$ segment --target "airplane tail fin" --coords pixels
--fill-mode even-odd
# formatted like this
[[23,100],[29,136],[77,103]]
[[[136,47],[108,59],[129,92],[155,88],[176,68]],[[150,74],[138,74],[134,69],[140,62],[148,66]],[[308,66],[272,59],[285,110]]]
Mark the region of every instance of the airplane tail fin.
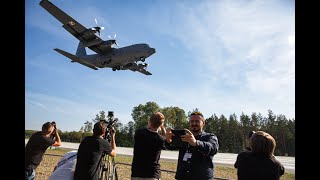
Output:
[[54,50],[67,57],[73,61],[70,62],[77,62],[92,69],[97,70],[99,70],[94,66],[92,65],[87,63],[79,58],[79,57],[64,51],[57,48],[54,49]]
[[85,47],[81,45],[81,42],[79,42],[78,47],[76,52],[76,56],[80,57],[85,56],[87,55]]

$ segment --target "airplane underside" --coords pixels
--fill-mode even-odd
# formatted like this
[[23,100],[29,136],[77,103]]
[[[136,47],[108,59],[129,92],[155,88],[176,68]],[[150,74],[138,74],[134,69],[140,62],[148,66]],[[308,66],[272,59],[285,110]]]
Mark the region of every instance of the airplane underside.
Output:
[[[83,65],[95,70],[106,67],[110,68],[114,71],[119,70],[127,70],[137,71],[146,75],[151,75],[151,73],[146,70],[148,63],[137,63],[140,61],[144,62],[147,58],[156,52],[155,48],[151,48],[148,44],[144,43],[134,44],[127,46],[119,48],[114,48],[113,45],[119,46],[115,39],[115,35],[113,39],[109,36],[111,40],[104,40],[100,37],[100,29],[105,29],[99,26],[88,28],[85,27],[52,3],[51,1],[46,0],[42,0],[38,3],[41,6],[60,22],[62,23],[62,27],[66,30],[72,35],[79,40],[79,44],[75,55],[57,48],[53,49],[56,51],[66,57],[72,60],[70,62],[76,62]],[[88,55],[86,52],[86,48],[89,48],[97,54]],[[96,33],[99,33],[98,37]]]

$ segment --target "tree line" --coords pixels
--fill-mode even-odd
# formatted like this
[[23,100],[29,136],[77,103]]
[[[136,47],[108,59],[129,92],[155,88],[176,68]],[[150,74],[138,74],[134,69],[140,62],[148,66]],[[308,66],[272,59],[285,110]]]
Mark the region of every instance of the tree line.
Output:
[[[277,144],[275,152],[275,156],[295,156],[295,119],[287,119],[283,114],[275,115],[270,109],[268,112],[267,117],[264,117],[259,113],[254,112],[250,115],[242,113],[239,118],[234,113],[227,117],[223,114],[218,117],[215,113],[205,119],[204,131],[215,134],[218,138],[220,147],[219,148],[219,152],[224,153],[238,153],[244,150],[247,143],[248,135],[250,131],[256,131],[261,130],[267,132],[275,138]],[[134,107],[131,114],[133,121],[130,121],[126,124],[122,124],[121,120],[115,123],[114,127],[116,131],[116,142],[118,147],[133,147],[134,141],[134,133],[136,129],[146,127],[149,118],[153,112],[160,111],[165,115],[165,127],[167,128],[180,129],[189,128],[188,118],[193,111],[200,110],[196,108],[191,111],[186,112],[182,109],[178,107],[166,107],[162,108],[155,102],[148,102],[145,104],[140,104]],[[79,131],[63,132],[59,129],[59,134],[62,141],[67,142],[74,142],[79,143],[86,136],[92,135],[93,124],[101,119],[106,117],[105,111],[100,111],[93,119],[86,121]],[[25,130],[25,137],[28,138],[36,131],[33,130]]]

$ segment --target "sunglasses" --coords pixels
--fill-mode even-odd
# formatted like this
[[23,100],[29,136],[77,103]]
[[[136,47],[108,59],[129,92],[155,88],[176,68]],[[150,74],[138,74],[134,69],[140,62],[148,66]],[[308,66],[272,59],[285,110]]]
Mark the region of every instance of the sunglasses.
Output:
[[197,111],[196,112],[192,112],[191,115],[199,115],[203,117],[203,114],[201,112]]

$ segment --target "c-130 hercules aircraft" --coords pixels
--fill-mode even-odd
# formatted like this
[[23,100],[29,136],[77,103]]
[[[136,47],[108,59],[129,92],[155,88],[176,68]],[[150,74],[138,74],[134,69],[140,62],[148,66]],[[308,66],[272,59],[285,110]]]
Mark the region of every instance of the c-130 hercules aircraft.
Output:
[[[98,68],[103,68],[107,67],[112,68],[113,71],[120,70],[130,70],[140,72],[146,75],[152,75],[146,68],[148,64],[146,63],[142,63],[138,64],[139,60],[140,61],[144,62],[146,58],[147,58],[156,52],[154,48],[150,48],[149,44],[136,44],[119,48],[115,48],[111,47],[114,45],[118,46],[115,39],[109,36],[110,40],[102,41],[100,34],[100,30],[104,28],[98,26],[90,28],[86,28],[64,12],[48,0],[41,0],[40,5],[58,20],[62,23],[64,28],[80,41],[75,55],[69,53],[57,48],[53,49],[56,51],[72,60],[71,62],[76,62],[93,69],[98,71]],[[86,52],[86,47],[97,53],[89,55]],[[97,32],[99,35],[98,37],[96,34]]]

